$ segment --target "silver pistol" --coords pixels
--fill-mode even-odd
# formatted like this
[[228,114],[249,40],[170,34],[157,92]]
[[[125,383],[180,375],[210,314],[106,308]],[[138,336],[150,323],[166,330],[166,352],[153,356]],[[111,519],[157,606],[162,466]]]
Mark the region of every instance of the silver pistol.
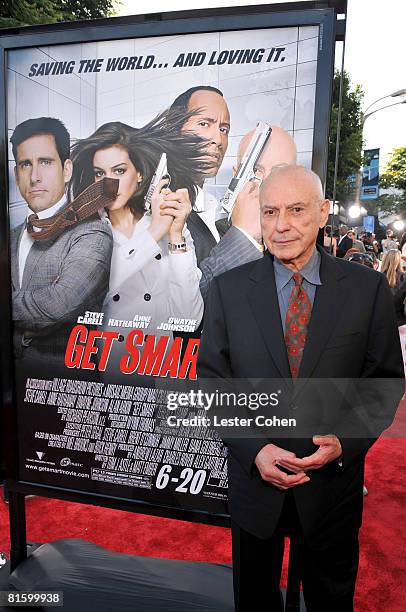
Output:
[[224,211],[228,213],[228,219],[230,219],[237,197],[248,181],[256,179],[255,172],[255,168],[259,158],[268,140],[271,135],[272,129],[270,124],[263,122],[259,122],[248,146],[238,167],[235,175],[231,180],[222,201],[222,207]]
[[170,177],[168,173],[167,162],[167,157],[166,153],[162,153],[161,157],[155,172],[152,179],[145,198],[145,207],[147,214],[151,214],[151,210],[152,198],[156,188],[161,180],[166,176],[169,178],[168,186],[170,182]]

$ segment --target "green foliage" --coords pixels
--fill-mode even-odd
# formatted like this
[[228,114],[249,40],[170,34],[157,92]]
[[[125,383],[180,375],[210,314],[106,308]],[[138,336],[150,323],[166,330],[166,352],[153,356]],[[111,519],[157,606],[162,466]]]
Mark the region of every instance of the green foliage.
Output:
[[[357,172],[362,162],[362,104],[364,93],[359,84],[352,88],[349,74],[344,71],[340,141],[336,199],[343,202],[348,198],[350,188],[347,180],[349,176]],[[334,174],[337,127],[340,81],[340,72],[336,70],[333,82],[331,117],[326,192],[328,198],[332,199]]]
[[406,192],[402,192],[398,194],[389,193],[380,195],[376,201],[376,205],[377,213],[379,212],[382,217],[401,213],[406,210]]
[[390,188],[392,187],[397,189],[406,190],[406,147],[400,147],[393,150],[390,156],[389,160],[383,173],[380,178],[380,186],[383,188]]
[[115,14],[116,6],[120,3],[114,0],[5,0],[0,0],[0,27],[15,27],[29,25],[33,25],[85,19],[94,19],[112,16]]
[[378,199],[366,200],[362,200],[361,205],[366,208],[368,215],[376,215],[384,219],[385,217],[398,214],[406,209],[406,193],[388,193],[386,194],[381,194]]
[[389,193],[381,194],[377,200],[366,203],[368,210],[372,207],[382,217],[404,213],[406,209],[406,147],[402,147],[393,149],[384,171],[380,177],[380,188],[388,190]]

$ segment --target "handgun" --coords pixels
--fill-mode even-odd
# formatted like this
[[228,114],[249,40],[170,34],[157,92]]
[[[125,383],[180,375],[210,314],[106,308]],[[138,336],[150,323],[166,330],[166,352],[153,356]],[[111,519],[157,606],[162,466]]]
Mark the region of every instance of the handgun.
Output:
[[259,158],[268,140],[271,135],[272,129],[270,124],[263,122],[258,122],[256,129],[250,142],[237,169],[235,176],[231,180],[222,201],[222,207],[224,211],[228,213],[228,219],[230,219],[236,200],[238,196],[248,181],[255,179],[260,181],[255,174],[255,168]]
[[167,157],[166,153],[162,153],[161,157],[152,179],[145,198],[145,207],[147,214],[151,214],[152,197],[158,184],[164,177],[168,177],[169,181],[167,187],[170,182],[170,177],[168,173],[167,162]]

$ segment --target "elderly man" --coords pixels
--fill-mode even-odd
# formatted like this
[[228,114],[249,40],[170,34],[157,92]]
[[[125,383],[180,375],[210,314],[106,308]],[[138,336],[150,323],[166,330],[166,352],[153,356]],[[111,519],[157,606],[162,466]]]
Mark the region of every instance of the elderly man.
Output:
[[[365,455],[381,431],[391,423],[403,390],[403,366],[391,294],[385,278],[374,271],[330,256],[316,245],[318,230],[326,224],[330,203],[323,198],[321,183],[316,174],[301,166],[276,167],[261,186],[260,195],[262,235],[268,250],[263,258],[232,270],[213,280],[207,306],[198,363],[198,374],[201,379],[215,378],[229,384],[232,379],[275,379],[282,392],[280,409],[283,415],[306,425],[302,430],[290,430],[289,437],[277,439],[272,429],[247,437],[224,437],[229,449],[229,502],[233,528],[233,561],[236,609],[240,612],[268,609],[277,612],[283,611],[279,586],[285,535],[290,536],[298,555],[305,600],[308,612],[352,612],[358,561],[358,532],[361,521],[363,497],[363,474]],[[394,382],[390,391],[380,380],[366,400],[365,384],[361,386],[361,395],[343,392],[333,378],[348,381],[348,391],[366,381],[368,390],[376,378]],[[330,391],[326,394],[321,391],[325,384]]]
[[[256,174],[259,182],[252,182],[245,186],[238,198],[231,217],[232,225],[213,249],[208,257],[200,265],[202,273],[200,284],[200,289],[204,300],[206,300],[211,281],[216,276],[235,267],[262,257],[263,253],[260,221],[259,202],[259,183],[268,176],[274,166],[284,164],[294,164],[296,160],[296,147],[293,139],[286,131],[279,127],[273,126],[271,136],[257,163]],[[238,148],[237,165],[240,161],[246,150],[255,131],[254,129],[243,137]]]

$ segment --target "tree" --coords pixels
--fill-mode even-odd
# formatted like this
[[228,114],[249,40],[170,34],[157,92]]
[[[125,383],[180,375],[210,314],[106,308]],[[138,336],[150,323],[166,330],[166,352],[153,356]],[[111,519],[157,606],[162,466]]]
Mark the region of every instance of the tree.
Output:
[[406,211],[406,147],[394,148],[383,172],[380,177],[380,188],[387,189],[389,193],[381,194],[375,202],[375,206],[377,210],[382,216],[386,216],[400,213]]
[[406,190],[406,147],[401,147],[393,149],[385,169],[380,178],[380,186],[383,188],[394,188],[404,190]]
[[[346,201],[352,189],[348,179],[352,175],[357,172],[361,165],[362,159],[362,103],[364,95],[362,88],[358,85],[352,88],[350,75],[344,70],[343,79],[342,112],[341,119],[340,144],[336,196],[336,200]],[[335,71],[333,83],[328,162],[328,168],[326,190],[327,197],[331,199],[333,194],[333,189],[336,143],[340,82],[340,71]]]
[[112,16],[115,14],[116,8],[120,2],[116,0],[0,0],[0,27],[15,27],[29,25],[33,25],[85,19],[94,19]]
[[367,207],[369,211],[372,206],[375,213],[381,215],[379,216],[385,217],[398,214],[404,212],[406,209],[406,192],[397,194],[391,193],[381,194],[377,200],[372,201],[368,201],[364,203]]

